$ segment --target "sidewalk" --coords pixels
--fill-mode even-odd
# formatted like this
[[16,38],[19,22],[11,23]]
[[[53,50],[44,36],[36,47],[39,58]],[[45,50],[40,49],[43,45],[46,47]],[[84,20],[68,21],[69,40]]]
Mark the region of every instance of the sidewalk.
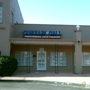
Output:
[[12,80],[16,81],[14,80],[19,81],[43,81],[44,82],[45,81],[57,83],[62,83],[73,84],[82,85],[83,81],[84,82],[88,85],[90,85],[90,74],[79,74],[67,73],[63,73],[55,74],[55,72],[32,72],[29,74],[28,74],[24,72],[20,73],[16,73],[12,75],[14,76],[6,77],[0,77],[0,81],[5,80]]

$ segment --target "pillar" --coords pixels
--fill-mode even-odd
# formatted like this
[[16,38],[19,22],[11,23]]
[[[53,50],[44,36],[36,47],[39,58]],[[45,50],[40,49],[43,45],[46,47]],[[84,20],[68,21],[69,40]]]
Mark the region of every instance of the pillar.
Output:
[[81,74],[82,72],[82,48],[81,35],[81,30],[75,30],[76,34],[75,48],[75,73],[77,74]]

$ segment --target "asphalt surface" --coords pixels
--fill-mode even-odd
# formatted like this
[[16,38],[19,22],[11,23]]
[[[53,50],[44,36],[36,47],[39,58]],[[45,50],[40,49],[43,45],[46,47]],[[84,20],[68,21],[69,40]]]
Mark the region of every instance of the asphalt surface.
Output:
[[56,84],[48,84],[42,83],[28,82],[0,82],[0,90],[83,90],[85,89],[75,87],[63,86]]

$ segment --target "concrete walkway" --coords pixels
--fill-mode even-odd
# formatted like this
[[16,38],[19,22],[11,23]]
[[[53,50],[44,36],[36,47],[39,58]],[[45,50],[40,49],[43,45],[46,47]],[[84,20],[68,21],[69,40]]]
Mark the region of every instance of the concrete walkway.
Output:
[[66,72],[68,73],[62,73],[64,72],[57,74],[54,73],[56,72],[32,72],[29,74],[26,73],[26,72],[22,72],[20,73],[16,73],[12,75],[14,76],[6,77],[0,77],[0,80],[23,80],[28,81],[32,80],[37,81],[35,80],[42,81],[49,81],[57,83],[57,82],[61,82],[69,84],[71,83],[78,84],[87,83],[85,84],[90,85],[90,74],[75,74],[68,72],[70,73]]

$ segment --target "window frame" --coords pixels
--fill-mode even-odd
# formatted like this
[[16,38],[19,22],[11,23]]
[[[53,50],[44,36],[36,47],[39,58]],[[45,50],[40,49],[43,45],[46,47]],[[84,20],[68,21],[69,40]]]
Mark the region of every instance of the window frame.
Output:
[[0,11],[1,16],[0,19],[1,19],[0,23],[4,22],[3,21],[3,5],[0,1],[1,13]]
[[[90,66],[90,52],[83,52],[82,54],[82,66],[86,66],[84,67],[89,66]],[[89,54],[89,59],[87,61],[89,61],[89,65],[83,64],[85,63],[83,62],[87,60],[84,60],[85,57],[83,55],[83,54],[87,53]],[[87,56],[87,58],[88,58],[88,57]]]
[[15,12],[11,11],[11,24],[14,24],[14,13]]
[[[22,51],[17,51],[16,53],[15,51],[15,56],[18,62],[18,66],[29,66],[33,66],[33,54],[32,52]],[[27,58],[31,58],[32,57],[32,59],[30,59],[30,64],[28,63]],[[29,54],[32,55],[31,57],[28,57]],[[26,56],[27,55],[25,60],[25,52],[26,54],[27,52]],[[22,55],[23,53],[23,57],[21,57]],[[18,54],[17,55],[17,53],[18,53]],[[31,53],[32,54],[30,54],[30,53]],[[27,62],[26,63],[26,61],[27,61]],[[21,65],[21,63],[22,63],[22,64]],[[28,64],[29,64],[30,65],[28,65]]]
[[[84,65],[83,54],[84,53],[89,53],[89,57],[90,56],[90,52],[82,52],[82,65],[83,67],[87,67],[90,66],[90,65]],[[75,65],[75,52],[74,54],[74,67]],[[89,62],[90,64],[90,59]]]
[[[68,55],[67,52],[50,52],[50,62],[50,66],[59,66],[61,67],[62,66],[67,66],[68,57],[67,59]],[[55,57],[56,56],[57,59],[58,57],[57,64],[55,65],[55,64]],[[56,55],[52,55],[51,57],[51,53],[55,54],[59,55],[57,57]],[[62,56],[60,56],[60,53],[62,53]],[[65,57],[64,56],[63,54],[66,53]],[[53,56],[53,59],[51,59],[52,56]],[[62,60],[60,61],[60,59],[61,57]],[[65,58],[66,60],[63,59]],[[62,63],[58,63],[60,62],[61,62]],[[65,62],[65,63],[64,64],[64,62]]]

